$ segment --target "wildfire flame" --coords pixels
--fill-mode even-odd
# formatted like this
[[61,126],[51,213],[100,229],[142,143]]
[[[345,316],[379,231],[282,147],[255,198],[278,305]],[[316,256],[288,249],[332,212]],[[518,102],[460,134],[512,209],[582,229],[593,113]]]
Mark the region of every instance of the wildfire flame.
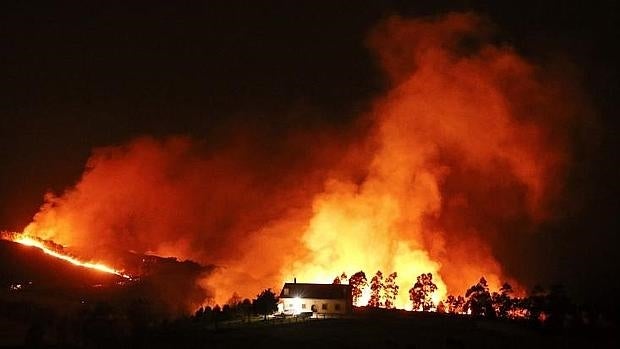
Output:
[[31,237],[26,234],[14,233],[2,233],[2,239],[18,243],[27,246],[38,248],[46,254],[70,263],[74,265],[120,276],[127,279],[131,279],[131,277],[121,271],[101,263],[96,263],[83,261],[71,256],[54,250],[46,246],[44,242],[38,239]]
[[[518,290],[519,284],[502,264],[506,253],[522,231],[530,231],[551,215],[562,189],[563,175],[569,160],[570,127],[581,106],[568,84],[518,55],[515,49],[488,40],[486,22],[470,12],[423,19],[388,18],[373,31],[368,42],[389,78],[390,89],[373,103],[370,115],[363,117],[363,127],[347,132],[312,130],[291,133],[285,141],[245,138],[243,130],[235,130],[226,146],[210,148],[209,143],[182,136],[164,138],[142,137],[122,145],[95,149],[79,182],[61,195],[49,194],[31,223],[13,241],[42,249],[46,253],[77,265],[129,277],[103,264],[86,263],[48,248],[41,241],[52,240],[96,256],[115,256],[124,249],[194,260],[202,264],[224,266],[209,273],[199,284],[221,305],[235,292],[247,298],[264,288],[277,288],[294,276],[305,282],[330,283],[336,275],[364,270],[369,281],[376,271],[397,272],[400,289],[394,306],[411,310],[408,291],[421,273],[432,273],[437,289],[432,298],[435,304],[449,294],[462,294],[483,275],[494,290],[507,280]],[[359,302],[364,306],[370,295],[366,290]],[[512,271],[523,267],[512,265]]]

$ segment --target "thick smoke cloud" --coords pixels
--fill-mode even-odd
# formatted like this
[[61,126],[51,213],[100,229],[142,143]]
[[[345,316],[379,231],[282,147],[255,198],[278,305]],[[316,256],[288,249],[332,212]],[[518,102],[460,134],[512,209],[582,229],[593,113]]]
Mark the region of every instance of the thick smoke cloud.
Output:
[[[256,137],[244,136],[240,139],[231,139],[218,146],[181,136],[170,137],[162,140],[146,137],[134,140],[125,145],[96,149],[87,164],[85,172],[77,185],[60,196],[48,195],[45,204],[24,232],[68,246],[81,255],[122,266],[125,251],[177,257],[215,266],[215,276],[221,275],[219,283],[208,288],[212,296],[228,297],[235,291],[250,296],[258,289],[279,284],[278,267],[299,247],[299,226],[306,222],[312,194],[320,189],[321,169],[328,168],[329,156],[322,153],[320,144],[328,145],[329,141],[322,141],[308,153],[305,135],[297,134],[280,142],[279,150],[261,144]],[[329,154],[336,154],[338,147],[332,146]]]
[[216,302],[223,302],[235,291],[250,298],[262,288],[276,287],[295,276],[302,281],[328,282],[342,272],[398,272],[402,291],[398,306],[407,304],[407,290],[421,272],[434,272],[441,294],[460,293],[484,274],[494,287],[506,279],[515,282],[502,266],[501,245],[553,216],[554,205],[562,190],[562,178],[569,160],[568,139],[577,107],[574,97],[561,80],[519,56],[512,47],[494,44],[489,26],[474,14],[450,14],[441,17],[409,20],[397,17],[387,19],[373,30],[367,42],[391,81],[391,89],[375,101],[371,115],[359,116],[373,126],[347,132],[319,131],[291,134],[282,142],[267,141],[244,132],[233,133],[235,139],[217,147],[185,137],[172,137],[162,140],[144,137],[122,145],[95,150],[79,183],[59,197],[51,196],[25,232],[65,244],[112,263],[118,250],[132,250],[188,259],[220,267],[200,283],[210,290]]
[[[421,272],[433,272],[439,287],[439,297],[449,293],[460,293],[484,275],[496,289],[504,280],[519,284],[503,267],[501,262],[511,241],[554,216],[554,206],[562,190],[563,177],[570,159],[566,148],[579,107],[573,91],[564,84],[566,79],[549,73],[519,56],[512,47],[492,44],[492,34],[484,20],[472,14],[450,14],[437,18],[410,20],[394,17],[380,24],[371,34],[368,42],[390,78],[392,88],[376,101],[373,116],[375,128],[369,139],[373,146],[366,178],[359,183],[331,177],[327,182],[326,190],[314,199],[314,215],[302,239],[310,251],[306,259],[297,260],[288,273],[326,282],[343,270],[350,274],[362,268],[368,273],[397,271],[402,289],[407,290]],[[408,302],[408,293],[402,292],[396,305],[405,306]]]

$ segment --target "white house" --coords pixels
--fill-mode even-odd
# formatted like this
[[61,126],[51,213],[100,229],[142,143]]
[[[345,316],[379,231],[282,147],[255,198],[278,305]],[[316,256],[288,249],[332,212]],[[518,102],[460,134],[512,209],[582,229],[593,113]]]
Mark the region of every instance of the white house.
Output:
[[352,310],[352,303],[351,286],[342,284],[327,284],[295,283],[285,283],[280,294],[278,307],[280,312],[287,314],[298,314],[307,312],[311,312],[317,314],[349,314]]

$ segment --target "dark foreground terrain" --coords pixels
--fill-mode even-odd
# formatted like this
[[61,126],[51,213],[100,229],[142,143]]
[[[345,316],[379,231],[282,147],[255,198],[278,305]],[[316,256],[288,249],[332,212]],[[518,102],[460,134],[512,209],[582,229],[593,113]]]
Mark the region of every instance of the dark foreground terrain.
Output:
[[0,346],[17,348],[35,346],[57,348],[85,347],[90,348],[174,348],[327,348],[618,348],[619,344],[615,328],[595,326],[567,329],[547,329],[523,323],[471,319],[467,317],[423,313],[404,316],[360,315],[343,319],[317,319],[281,322],[277,320],[261,321],[233,325],[219,324],[217,328],[189,319],[167,322],[148,328],[123,333],[104,325],[91,327],[79,341],[61,342],[44,340],[40,343],[32,340],[32,329],[12,327],[7,322],[1,322],[0,337]]
[[[187,346],[224,348],[230,347],[269,348],[276,347],[309,348],[504,348],[618,348],[618,342],[613,329],[548,330],[531,328],[527,325],[494,321],[476,320],[465,318],[453,318],[431,314],[419,314],[423,316],[395,317],[360,317],[344,319],[311,320],[297,323],[269,325],[262,327],[226,329],[200,334],[196,337],[189,336],[182,339],[183,343]],[[153,344],[163,347],[174,345],[179,339],[173,335]]]

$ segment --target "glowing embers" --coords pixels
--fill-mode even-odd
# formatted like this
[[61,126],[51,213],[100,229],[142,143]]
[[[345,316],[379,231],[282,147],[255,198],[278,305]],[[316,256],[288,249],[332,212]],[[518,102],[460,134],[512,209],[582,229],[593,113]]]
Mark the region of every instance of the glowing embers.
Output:
[[0,236],[3,239],[15,242],[27,246],[38,248],[46,254],[65,261],[75,265],[103,272],[120,276],[127,279],[131,279],[131,277],[121,271],[101,263],[86,262],[48,247],[45,242],[39,239],[31,237],[25,234],[15,233],[7,233],[3,232]]

